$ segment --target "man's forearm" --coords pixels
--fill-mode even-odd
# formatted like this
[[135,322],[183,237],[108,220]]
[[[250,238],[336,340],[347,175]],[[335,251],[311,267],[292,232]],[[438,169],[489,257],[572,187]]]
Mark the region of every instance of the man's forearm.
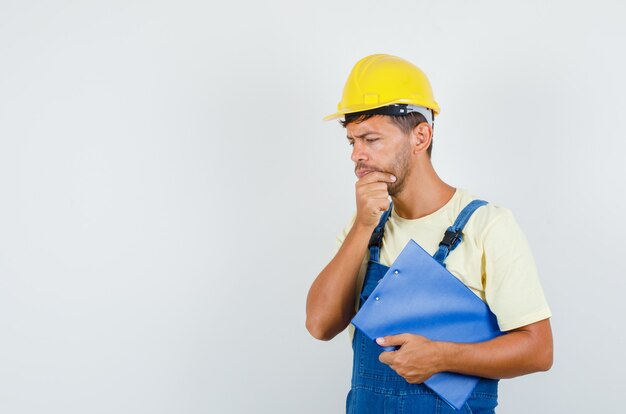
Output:
[[355,225],[350,231],[337,254],[322,271],[314,281],[309,291],[306,308],[307,315],[306,324],[307,328],[312,335],[318,339],[327,340],[331,339],[346,328],[355,312],[354,307],[356,284],[356,278],[366,252],[372,229],[359,227]]
[[553,350],[551,330],[549,320],[546,319],[510,332],[504,335],[486,342],[471,344],[464,344],[444,342],[440,343],[442,354],[442,371],[447,371],[489,378],[510,378],[539,371],[546,371],[551,367]]
[[410,383],[422,383],[434,374],[441,372],[453,372],[489,378],[509,378],[534,372],[548,370],[552,364],[552,336],[549,320],[547,319],[511,331],[500,337],[480,343],[466,344],[436,341],[432,341],[422,336],[413,334],[402,334],[376,338],[379,345],[400,347],[395,351],[382,352],[379,357],[380,361],[388,365]]

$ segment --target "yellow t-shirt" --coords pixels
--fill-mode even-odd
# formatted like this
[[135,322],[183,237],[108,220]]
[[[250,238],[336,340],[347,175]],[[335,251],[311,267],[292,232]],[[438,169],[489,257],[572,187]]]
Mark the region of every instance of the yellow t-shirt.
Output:
[[[551,313],[543,293],[533,257],[526,239],[510,210],[490,203],[477,209],[469,220],[463,231],[463,240],[449,255],[445,261],[447,269],[467,286],[488,305],[497,318],[500,330],[507,331],[551,317]],[[399,217],[394,208],[385,227],[380,257],[380,264],[390,266],[410,240],[414,240],[431,255],[435,253],[446,229],[451,226],[462,209],[476,198],[463,189],[457,189],[452,198],[442,207],[433,213],[418,219],[410,220]],[[369,251],[365,257],[358,275],[355,308],[358,309],[359,294],[362,286],[369,257]],[[351,221],[337,237],[337,252],[355,220],[356,213]],[[354,327],[350,325],[350,337],[352,337]]]

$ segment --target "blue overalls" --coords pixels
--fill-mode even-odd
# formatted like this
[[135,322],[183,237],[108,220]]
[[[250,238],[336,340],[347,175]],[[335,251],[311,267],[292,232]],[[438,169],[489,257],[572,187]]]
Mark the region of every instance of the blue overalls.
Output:
[[[383,349],[357,329],[354,334],[352,346],[354,353],[353,363],[352,386],[347,398],[346,404],[347,414],[388,413],[400,414],[421,413],[427,414],[462,413],[486,414],[493,413],[497,402],[497,394],[498,380],[488,379],[481,379],[463,408],[458,411],[449,405],[426,386],[422,384],[410,384],[387,365],[380,362],[378,358]],[[369,250],[370,256],[360,298],[360,306],[364,303],[389,268],[379,263],[379,258],[385,225],[393,207],[392,206],[384,213],[369,242]],[[432,256],[445,267],[444,262],[450,252],[456,248],[462,240],[462,231],[467,222],[476,209],[488,203],[481,200],[474,200],[462,210],[452,226],[447,229],[437,252]]]

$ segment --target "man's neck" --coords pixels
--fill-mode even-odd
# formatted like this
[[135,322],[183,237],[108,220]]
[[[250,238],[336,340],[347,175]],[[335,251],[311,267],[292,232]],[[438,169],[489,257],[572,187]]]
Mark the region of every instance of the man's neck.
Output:
[[434,170],[430,161],[419,165],[415,165],[410,174],[406,178],[407,182],[401,192],[392,197],[396,214],[405,219],[417,219],[429,215],[443,207],[454,195],[456,189],[441,180]]

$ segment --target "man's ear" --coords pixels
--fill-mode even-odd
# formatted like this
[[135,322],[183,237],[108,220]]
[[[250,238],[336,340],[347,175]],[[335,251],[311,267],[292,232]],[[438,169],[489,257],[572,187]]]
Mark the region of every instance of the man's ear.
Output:
[[413,148],[413,153],[416,154],[426,151],[430,145],[432,138],[432,127],[426,122],[422,122],[417,125],[413,130],[411,134],[412,138]]

